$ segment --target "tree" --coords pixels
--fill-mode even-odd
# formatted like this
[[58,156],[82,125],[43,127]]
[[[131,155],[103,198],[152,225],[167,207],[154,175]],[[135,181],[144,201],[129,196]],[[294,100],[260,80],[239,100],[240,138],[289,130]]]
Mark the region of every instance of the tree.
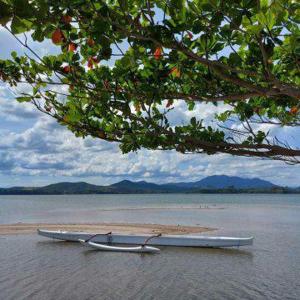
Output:
[[[135,151],[141,148],[170,150],[174,149],[183,153],[228,153],[233,155],[262,157],[297,163],[300,150],[291,148],[286,142],[279,141],[272,133],[263,130],[265,124],[275,127],[300,126],[299,113],[300,85],[300,37],[299,33],[300,7],[298,1],[286,0],[226,0],[158,0],[154,1],[140,0],[101,1],[97,0],[31,0],[0,0],[0,22],[27,50],[26,55],[20,56],[13,52],[12,59],[0,59],[0,78],[12,86],[20,85],[25,82],[32,87],[31,92],[20,95],[19,100],[33,103],[39,110],[55,118],[78,136],[90,136],[113,142],[119,142],[123,152]],[[177,108],[176,103],[183,100],[192,112],[198,103],[223,105],[225,110],[214,117],[218,125],[208,126],[206,120],[201,118],[201,114],[191,118],[187,124],[173,123],[169,121],[170,112]],[[32,49],[28,37],[29,33],[33,41],[39,42],[49,39],[61,50],[59,54],[41,56]]]

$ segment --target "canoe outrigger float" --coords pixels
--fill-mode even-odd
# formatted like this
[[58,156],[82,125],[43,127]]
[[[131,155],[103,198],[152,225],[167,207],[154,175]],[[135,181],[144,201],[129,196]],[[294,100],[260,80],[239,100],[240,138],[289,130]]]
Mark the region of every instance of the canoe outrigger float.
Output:
[[143,245],[132,247],[121,247],[108,245],[96,243],[95,242],[82,240],[80,238],[79,242],[85,246],[86,246],[99,250],[105,251],[124,252],[143,253],[155,253],[160,251],[160,249],[153,247],[145,245]]
[[[139,245],[143,248],[140,252],[145,249],[145,245],[158,246],[192,247],[207,247],[211,248],[236,247],[244,246],[253,244],[253,237],[241,238],[234,237],[210,236],[193,236],[185,235],[187,236],[175,235],[161,235],[161,234],[149,236],[150,235],[131,235],[107,233],[108,234],[96,234],[81,232],[57,231],[53,231],[38,229],[38,234],[42,236],[54,239],[69,241],[81,242],[86,245],[103,250],[121,251],[120,247],[116,247],[114,250],[112,244],[135,245]],[[137,248],[135,247],[123,247],[131,250],[128,248]],[[138,252],[133,249],[132,252]],[[99,246],[99,244],[107,244],[103,245]]]

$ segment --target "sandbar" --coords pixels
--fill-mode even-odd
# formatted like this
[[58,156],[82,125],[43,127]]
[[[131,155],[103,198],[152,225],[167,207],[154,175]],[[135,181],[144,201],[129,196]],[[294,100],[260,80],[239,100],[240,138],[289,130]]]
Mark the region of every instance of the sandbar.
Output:
[[198,226],[170,225],[154,224],[121,223],[65,223],[55,223],[57,224],[49,223],[16,223],[14,224],[0,224],[0,235],[30,234],[35,233],[39,227],[39,229],[57,230],[75,231],[79,231],[95,233],[104,233],[111,232],[129,234],[159,234],[157,233],[166,234],[180,235],[193,234],[197,234],[212,231],[217,229],[208,227]]

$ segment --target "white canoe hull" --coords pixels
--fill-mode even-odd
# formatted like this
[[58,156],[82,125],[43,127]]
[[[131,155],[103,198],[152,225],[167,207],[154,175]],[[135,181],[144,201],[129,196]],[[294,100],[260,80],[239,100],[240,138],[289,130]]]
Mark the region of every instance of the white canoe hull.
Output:
[[142,253],[156,253],[160,251],[160,249],[153,247],[149,246],[145,246],[125,247],[119,247],[115,246],[107,245],[96,243],[89,241],[87,242],[83,240],[79,240],[79,242],[85,246],[95,249],[103,251],[123,252]]
[[[147,243],[147,245],[162,246],[191,247],[210,247],[214,248],[225,247],[236,247],[248,245],[253,245],[253,237],[244,238],[230,237],[196,236],[166,235],[161,235],[163,236],[151,238]],[[112,234],[108,235],[103,234],[94,236],[91,240],[96,243],[126,244],[132,244],[140,245],[144,243],[147,238],[149,238],[149,235],[130,235]],[[61,240],[78,242],[78,240],[86,240],[90,238],[95,235],[92,233],[79,232],[57,231],[53,231],[38,229],[38,234],[45,237]]]

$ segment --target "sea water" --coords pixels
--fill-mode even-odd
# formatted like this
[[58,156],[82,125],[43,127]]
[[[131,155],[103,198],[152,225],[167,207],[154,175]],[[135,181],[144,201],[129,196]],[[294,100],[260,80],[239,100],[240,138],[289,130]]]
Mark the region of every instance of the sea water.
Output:
[[300,195],[254,195],[246,194],[232,195],[212,194],[208,195],[194,194],[161,194],[157,195],[73,195],[51,196],[0,196],[0,224],[27,223],[74,223],[117,222],[195,225],[217,228],[218,230],[205,233],[209,235],[254,236],[254,246],[229,249],[208,249],[161,247],[161,253],[153,255],[126,253],[103,252],[90,250],[78,244],[49,240],[35,234],[23,235],[0,235],[0,299],[156,299],[300,299]]

